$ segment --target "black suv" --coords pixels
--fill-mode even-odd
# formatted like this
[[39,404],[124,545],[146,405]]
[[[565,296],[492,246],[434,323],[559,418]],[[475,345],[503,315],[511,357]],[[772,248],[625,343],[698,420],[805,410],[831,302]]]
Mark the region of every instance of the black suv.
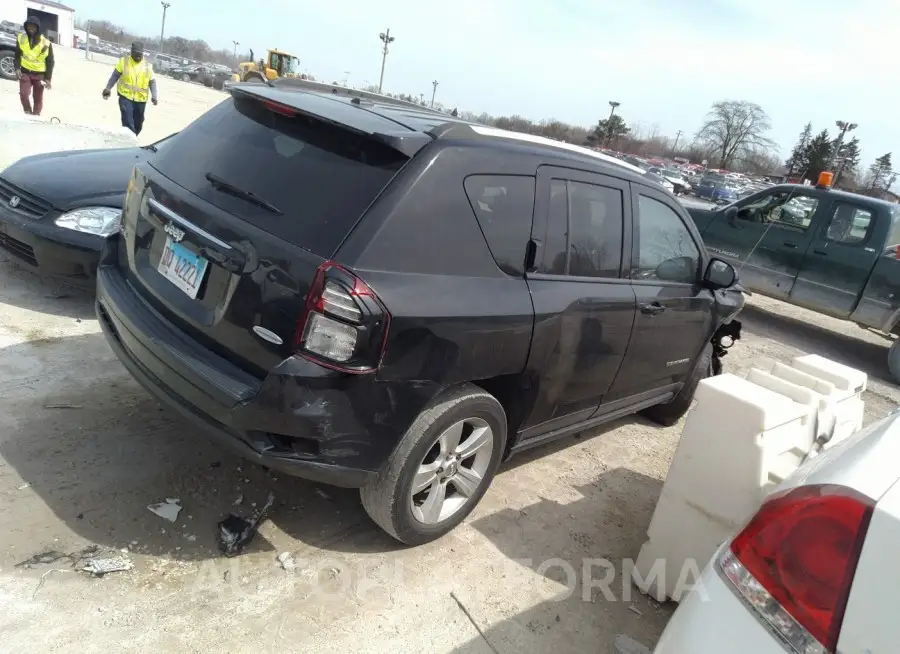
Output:
[[130,180],[120,233],[109,240],[100,260],[96,309],[107,339],[121,361],[145,387],[225,445],[261,465],[319,482],[361,489],[362,502],[372,519],[398,540],[415,545],[437,538],[460,522],[484,494],[502,460],[514,453],[640,410],[659,423],[672,424],[685,414],[699,379],[718,371],[723,343],[739,336],[739,323],[731,320],[744,304],[731,265],[708,257],[692,221],[674,197],[611,158],[577,147],[476,125],[422,108],[258,84],[236,86],[228,99],[191,124],[150,162],[138,163]]

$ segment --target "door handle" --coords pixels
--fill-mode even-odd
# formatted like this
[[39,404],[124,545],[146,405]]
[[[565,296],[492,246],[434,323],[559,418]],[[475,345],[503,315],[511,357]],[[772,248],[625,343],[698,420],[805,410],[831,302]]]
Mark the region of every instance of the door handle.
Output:
[[786,241],[782,244],[790,248],[795,249],[798,247],[796,243]]
[[815,254],[823,256],[827,256],[827,252],[826,252],[822,250],[814,249],[813,252]]
[[654,315],[660,314],[666,309],[665,305],[658,302],[653,302],[653,303],[641,305],[641,312],[645,314]]

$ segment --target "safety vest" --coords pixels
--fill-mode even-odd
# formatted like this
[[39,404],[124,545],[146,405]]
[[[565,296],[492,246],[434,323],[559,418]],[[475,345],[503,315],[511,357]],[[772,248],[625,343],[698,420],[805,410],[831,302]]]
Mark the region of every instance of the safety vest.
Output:
[[117,91],[119,95],[136,102],[147,102],[149,95],[149,87],[152,71],[150,66],[145,59],[138,63],[133,61],[130,55],[121,58],[116,68],[121,74],[117,84]]
[[18,37],[18,44],[22,53],[21,58],[21,68],[29,72],[42,73],[46,72],[46,61],[48,57],[50,48],[50,42],[41,34],[37,40],[36,44],[32,47],[27,33],[21,33]]

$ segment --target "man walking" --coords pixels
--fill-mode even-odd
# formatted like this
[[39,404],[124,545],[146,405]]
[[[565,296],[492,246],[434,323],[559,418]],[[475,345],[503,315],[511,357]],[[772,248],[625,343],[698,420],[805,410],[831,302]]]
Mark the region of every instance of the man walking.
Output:
[[139,135],[142,129],[148,96],[152,95],[152,105],[158,105],[156,82],[152,67],[144,58],[144,45],[139,42],[134,42],[131,47],[130,55],[120,58],[102,94],[104,99],[109,99],[114,83],[117,89],[122,125],[132,131],[135,135]]
[[18,36],[14,57],[14,64],[17,77],[19,81],[20,99],[24,112],[30,115],[40,115],[42,109],[44,88],[50,90],[54,61],[52,43],[41,34],[41,22],[37,17],[29,16],[23,26],[25,31]]

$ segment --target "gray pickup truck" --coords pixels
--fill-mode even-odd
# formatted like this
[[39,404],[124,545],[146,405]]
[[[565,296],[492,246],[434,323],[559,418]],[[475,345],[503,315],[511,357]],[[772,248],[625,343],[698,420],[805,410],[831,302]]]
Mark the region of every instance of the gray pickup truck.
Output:
[[862,327],[877,330],[893,341],[887,358],[893,378],[900,383],[900,300],[900,205],[856,194],[812,186],[779,185],[755,193],[724,207],[711,209],[687,207],[710,253],[729,262],[738,270],[741,285],[752,291],[825,314],[850,321]]

